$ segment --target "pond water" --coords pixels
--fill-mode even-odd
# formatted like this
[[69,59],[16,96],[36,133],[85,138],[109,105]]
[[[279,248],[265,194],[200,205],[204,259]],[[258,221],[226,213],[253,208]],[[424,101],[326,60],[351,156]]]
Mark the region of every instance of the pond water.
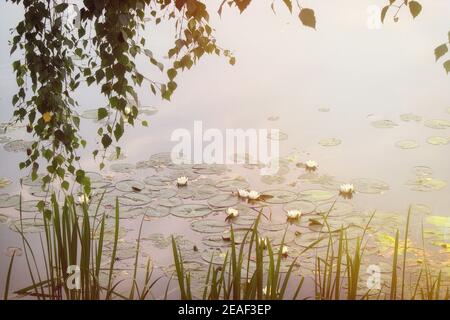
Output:
[[[448,183],[450,179],[450,80],[440,64],[434,61],[433,49],[448,38],[450,5],[449,1],[435,1],[424,4],[424,12],[413,22],[406,10],[398,23],[389,22],[380,29],[371,30],[367,26],[367,8],[375,2],[357,0],[346,4],[312,3],[319,21],[316,32],[299,26],[298,17],[290,17],[282,7],[275,16],[266,3],[256,2],[241,16],[234,10],[226,10],[221,19],[213,15],[212,19],[222,46],[232,49],[237,58],[236,66],[231,66],[218,57],[206,57],[194,68],[178,77],[179,86],[170,103],[153,98],[147,87],[139,89],[141,105],[156,108],[142,117],[149,121],[149,127],[128,127],[121,143],[125,158],[116,160],[111,157],[103,171],[92,174],[97,186],[108,191],[102,209],[108,211],[113,199],[119,194],[124,212],[121,222],[123,229],[120,265],[126,269],[134,262],[130,257],[141,218],[144,214],[142,257],[151,256],[160,273],[170,274],[172,260],[169,236],[177,235],[193,270],[204,269],[212,250],[222,257],[228,245],[221,235],[230,225],[224,222],[226,207],[237,206],[242,214],[233,222],[237,226],[248,227],[254,219],[257,210],[231,193],[241,186],[276,196],[257,205],[272,207],[272,221],[265,221],[261,231],[277,244],[286,225],[286,210],[298,208],[305,213],[298,224],[289,225],[289,261],[320,234],[313,223],[337,201],[330,220],[332,229],[347,225],[349,234],[356,237],[372,212],[376,211],[372,231],[367,264],[378,264],[382,271],[389,272],[395,229],[404,227],[406,214],[412,208],[411,247],[415,248],[407,263],[411,270],[419,270],[422,227],[423,222],[431,262],[444,271],[444,280],[450,280],[450,200]],[[280,142],[281,164],[280,174],[270,178],[261,176],[255,166],[173,166],[167,156],[174,144],[170,139],[171,133],[178,128],[193,130],[195,120],[202,121],[205,128],[279,129],[284,135]],[[18,169],[18,164],[26,155],[20,150],[30,138],[20,126],[0,135],[0,210],[2,221],[0,225],[0,285],[3,289],[11,248],[21,247],[20,237],[9,226],[18,218],[17,201],[11,197],[22,191],[25,200],[37,200],[42,192],[29,184],[20,189],[18,181],[28,173]],[[0,121],[9,121],[12,111],[10,100],[16,89],[7,44],[9,30],[20,18],[21,12],[15,6],[1,3],[0,7],[3,27],[0,33]],[[106,103],[95,88],[83,87],[77,95],[81,107],[77,111],[83,116],[82,133],[90,143],[82,159],[83,168],[93,172],[98,172],[98,164],[92,158],[96,128],[101,125],[90,119],[88,111]],[[172,30],[164,25],[150,35],[154,53],[163,57],[172,40]],[[13,274],[12,288],[17,289],[30,284],[22,255],[16,261],[18,271]],[[341,183],[353,183],[356,191],[352,199],[343,199],[338,192]],[[301,273],[310,277],[314,264],[313,256],[308,254],[302,260]],[[300,164],[310,159],[320,164],[316,172],[307,172]],[[174,182],[180,175],[186,175],[191,179],[187,188],[177,188]],[[161,77],[145,60],[138,62],[145,74]],[[30,208],[25,217],[34,217],[33,202],[26,202]],[[38,247],[38,234],[31,235]]]

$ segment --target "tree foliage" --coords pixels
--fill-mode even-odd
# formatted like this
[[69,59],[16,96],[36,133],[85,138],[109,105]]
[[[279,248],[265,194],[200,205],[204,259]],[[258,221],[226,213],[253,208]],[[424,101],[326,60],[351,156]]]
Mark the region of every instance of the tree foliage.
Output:
[[[204,0],[83,0],[79,13],[79,24],[75,30],[65,20],[71,5],[60,0],[6,0],[24,7],[24,18],[15,27],[11,42],[11,54],[18,51],[22,54],[13,64],[18,90],[11,100],[14,107],[14,121],[26,124],[28,132],[34,135],[35,141],[27,152],[27,158],[20,164],[20,168],[31,168],[31,177],[36,180],[40,166],[46,165],[46,173],[43,178],[44,185],[57,180],[65,190],[69,190],[73,180],[83,185],[85,193],[90,194],[90,181],[79,164],[79,150],[86,147],[87,143],[80,134],[80,118],[76,111],[77,102],[73,97],[80,85],[96,86],[106,98],[108,104],[97,109],[97,117],[101,125],[98,129],[98,146],[93,153],[94,157],[100,157],[100,170],[104,167],[104,158],[106,150],[117,143],[123,135],[127,124],[134,125],[138,120],[140,103],[134,88],[145,85],[154,95],[158,95],[163,99],[170,100],[177,87],[176,78],[181,71],[192,68],[206,53],[225,57],[232,66],[236,59],[230,51],[219,46],[214,35],[214,29],[210,22],[210,11]],[[151,45],[143,36],[145,28],[154,27],[164,22],[172,24],[175,30],[175,39],[167,54],[170,60],[170,66],[167,70],[151,50]],[[272,0],[271,7],[275,13],[275,1],[297,16],[305,27],[316,28],[316,17],[313,9],[302,7],[298,1],[286,0]],[[402,7],[408,7],[412,16],[416,17],[423,11],[418,1],[390,0],[382,10],[381,19],[385,20],[388,11],[395,9],[394,21],[398,21],[398,13]],[[135,62],[138,56],[145,56],[158,72],[166,75],[164,82],[154,81],[155,76],[141,73]],[[252,0],[223,0],[216,9],[220,16],[225,7],[237,8],[241,14],[250,6]],[[447,43],[435,49],[436,60],[448,52]],[[450,60],[443,63],[448,73],[450,69]],[[120,147],[116,146],[116,152],[120,154]],[[147,121],[141,121],[142,125],[147,125]]]
[[[43,159],[47,160],[46,173],[43,179],[44,185],[58,179],[65,190],[69,189],[71,176],[84,187],[86,193],[90,192],[89,180],[79,165],[78,150],[88,144],[79,133],[80,119],[76,112],[77,102],[73,97],[80,84],[96,85],[107,99],[108,105],[98,108],[98,119],[102,125],[98,128],[99,146],[94,152],[94,157],[101,156],[100,168],[104,167],[103,159],[106,150],[123,136],[126,124],[134,125],[139,115],[139,100],[134,88],[144,85],[154,94],[169,101],[177,86],[175,80],[179,72],[191,68],[204,54],[214,54],[225,57],[233,66],[235,58],[229,50],[223,49],[217,44],[213,28],[209,22],[209,13],[204,2],[197,0],[84,0],[80,13],[80,25],[74,30],[65,23],[65,16],[70,8],[69,3],[52,0],[8,0],[24,7],[24,18],[15,28],[11,44],[11,54],[18,50],[24,54],[14,62],[13,67],[19,89],[12,99],[15,121],[26,123],[28,132],[34,135],[35,141],[29,150],[27,159],[20,164],[20,168],[31,167],[32,178],[36,179]],[[171,22],[177,32],[173,46],[167,53],[172,65],[167,71],[164,66],[153,54],[143,34],[143,30],[150,25],[156,26],[163,21]],[[168,77],[164,83],[153,81],[151,75],[143,75],[134,62],[139,55],[143,55]],[[219,14],[225,5],[237,7],[242,13],[252,1],[233,0],[223,2],[219,8]],[[282,0],[292,10],[291,0]],[[116,152],[120,154],[120,148],[116,146]]]

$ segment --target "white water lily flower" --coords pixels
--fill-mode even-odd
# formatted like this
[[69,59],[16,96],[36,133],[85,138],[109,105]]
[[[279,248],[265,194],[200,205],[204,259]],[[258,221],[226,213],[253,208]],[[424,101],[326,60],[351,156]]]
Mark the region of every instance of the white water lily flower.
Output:
[[249,196],[249,192],[247,190],[243,189],[238,189],[238,193],[239,197],[244,198],[248,198]]
[[348,195],[354,193],[354,185],[352,184],[343,184],[341,185],[340,186],[340,190],[339,188],[340,193]]
[[188,177],[184,176],[180,176],[182,177],[177,178],[177,185],[180,186],[186,186],[188,182]]
[[283,245],[281,248],[281,253],[283,256],[287,256],[288,254],[288,252],[289,250],[287,246]]
[[312,160],[309,160],[305,162],[305,165],[306,169],[311,170],[315,170],[319,167],[318,166],[317,162]]
[[252,200],[256,200],[260,197],[260,193],[256,191],[253,190],[248,193],[248,198]]
[[287,214],[288,219],[292,219],[292,220],[300,218],[301,214],[302,214],[301,210],[295,209],[291,209],[293,210],[288,210],[286,214]]
[[239,215],[239,211],[237,209],[230,207],[226,209],[226,212],[228,216],[228,218],[234,218],[238,216]]

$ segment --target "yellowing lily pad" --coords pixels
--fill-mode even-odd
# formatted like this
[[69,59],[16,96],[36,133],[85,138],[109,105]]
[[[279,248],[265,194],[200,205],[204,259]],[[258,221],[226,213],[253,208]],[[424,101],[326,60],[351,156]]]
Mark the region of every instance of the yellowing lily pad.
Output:
[[419,144],[416,142],[418,141],[412,140],[407,139],[405,140],[401,140],[395,143],[395,146],[401,149],[413,149],[419,147]]
[[340,145],[342,141],[340,139],[336,138],[325,138],[321,140],[320,139],[319,143],[321,146],[328,147]]
[[422,117],[418,115],[416,115],[412,113],[408,113],[400,115],[401,120],[405,121],[406,122],[420,122],[422,119]]
[[434,145],[446,145],[450,142],[448,138],[439,136],[431,136],[433,137],[429,137],[427,140],[428,143]]
[[415,179],[408,181],[407,184],[410,185],[412,190],[419,191],[433,191],[440,190],[446,187],[447,186],[447,182],[443,180],[427,176],[423,177],[418,177]]
[[376,128],[393,128],[399,125],[391,120],[377,120],[379,121],[374,121],[370,124]]
[[445,129],[450,127],[450,122],[449,120],[441,119],[429,119],[424,122],[424,125],[430,128],[437,129]]

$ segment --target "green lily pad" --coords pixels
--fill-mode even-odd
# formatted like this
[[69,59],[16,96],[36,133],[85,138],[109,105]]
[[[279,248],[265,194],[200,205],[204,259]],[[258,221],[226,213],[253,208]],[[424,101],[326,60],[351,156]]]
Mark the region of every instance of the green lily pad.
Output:
[[328,214],[329,217],[344,216],[349,214],[353,212],[354,208],[353,204],[349,202],[339,201],[334,202],[330,201],[330,202],[321,203],[321,204],[317,206],[316,211],[319,214]]
[[135,165],[128,163],[115,163],[110,165],[110,170],[115,172],[122,173],[129,173],[133,171],[136,167]]
[[140,193],[128,193],[119,197],[119,200],[120,204],[127,206],[141,206],[149,204],[152,200],[152,199],[149,195]]
[[123,192],[139,192],[145,189],[145,185],[143,182],[136,180],[124,180],[117,182],[115,185],[116,189]]
[[155,218],[159,218],[167,216],[170,214],[170,209],[171,208],[158,205],[150,205],[152,206],[145,207],[145,215],[148,217]]
[[183,202],[181,199],[173,197],[169,198],[159,198],[157,202],[158,205],[161,206],[165,207],[169,207],[169,208],[178,206],[183,204]]
[[238,197],[235,196],[231,194],[220,194],[212,197],[208,199],[208,204],[211,206],[221,208],[231,207],[237,204],[239,201]]
[[267,190],[262,192],[261,195],[263,197],[268,196],[264,201],[264,202],[272,204],[283,204],[288,203],[294,201],[298,198],[298,195],[294,192],[293,191],[278,189],[280,190]]
[[283,209],[286,213],[287,212],[291,210],[299,210],[304,214],[308,214],[312,212],[316,209],[316,205],[313,202],[309,201],[301,200],[297,200],[284,205]]
[[230,252],[227,250],[223,250],[220,248],[215,248],[213,249],[208,249],[203,251],[201,255],[201,257],[205,262],[214,264],[219,265],[223,265],[224,262],[227,257],[227,261],[229,261],[230,257]]
[[201,240],[203,244],[209,247],[223,247],[231,245],[229,241],[224,241],[222,234],[209,234],[202,238],[202,240]]
[[249,187],[249,183],[243,179],[232,179],[228,180],[224,180],[219,182],[214,186],[217,188],[223,191],[231,192],[240,189],[248,189]]
[[228,224],[224,221],[208,219],[203,219],[199,220],[196,220],[191,223],[191,228],[195,231],[202,233],[220,233],[224,231],[228,228]]
[[39,210],[37,206],[40,201],[38,200],[30,200],[26,201],[22,201],[21,206],[20,204],[16,204],[15,207],[16,210],[20,210],[23,212],[38,212]]
[[23,218],[25,219],[20,219],[13,222],[9,226],[12,231],[17,232],[19,232],[17,230],[24,233],[35,233],[42,232],[44,229],[45,225],[43,220],[39,218]]
[[390,189],[388,184],[383,181],[378,179],[363,178],[360,178],[352,180],[352,184],[354,185],[356,191],[360,193],[375,194],[381,194],[389,190]]
[[194,218],[206,216],[211,213],[211,209],[207,206],[202,204],[185,204],[178,206],[170,209],[170,213],[175,216],[182,218]]
[[272,245],[281,245],[284,236],[284,244],[287,244],[295,240],[295,235],[294,233],[290,231],[281,230],[279,231],[267,231],[262,234],[263,237],[267,237]]
[[317,189],[312,189],[308,190],[305,190],[300,192],[300,198],[303,200],[315,202],[325,201],[329,200],[333,198],[337,195],[337,194],[338,193],[327,190]]

